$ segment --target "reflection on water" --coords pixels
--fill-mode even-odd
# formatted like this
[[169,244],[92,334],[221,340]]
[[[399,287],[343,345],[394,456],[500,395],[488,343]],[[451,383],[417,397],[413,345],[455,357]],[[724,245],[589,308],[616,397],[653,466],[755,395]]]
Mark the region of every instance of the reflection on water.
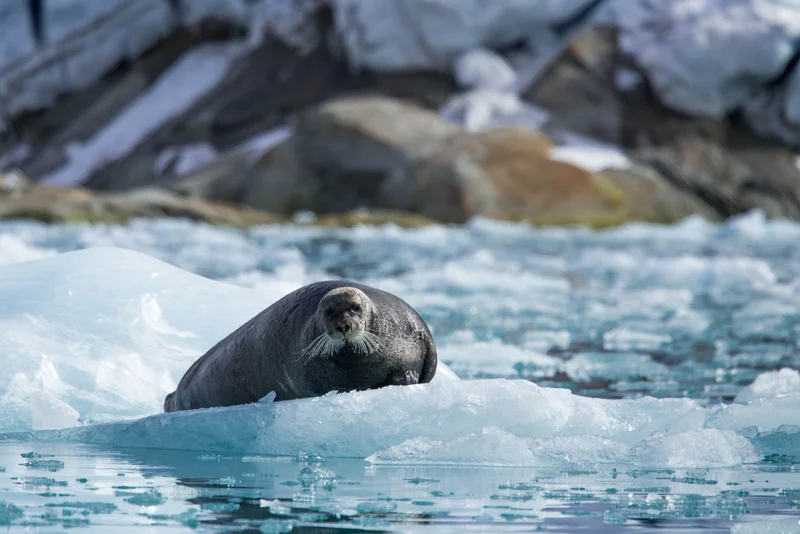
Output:
[[121,526],[149,526],[148,531],[196,529],[226,532],[377,532],[425,529],[440,532],[490,531],[521,532],[540,530],[568,532],[685,531],[729,532],[732,525],[747,523],[759,530],[757,521],[800,516],[800,460],[787,456],[772,456],[758,464],[732,469],[644,470],[606,464],[589,470],[453,467],[375,467],[358,458],[329,460],[308,454],[296,458],[236,457],[152,450],[106,451],[85,446],[9,442],[0,445],[0,525],[16,527],[81,527],[102,531]]

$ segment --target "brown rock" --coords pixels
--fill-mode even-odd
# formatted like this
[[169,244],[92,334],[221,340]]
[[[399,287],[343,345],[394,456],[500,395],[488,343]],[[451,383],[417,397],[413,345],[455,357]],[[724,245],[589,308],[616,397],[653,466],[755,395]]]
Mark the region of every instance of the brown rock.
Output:
[[281,213],[309,210],[319,213],[344,212],[364,207],[383,207],[376,200],[386,180],[392,175],[403,171],[410,165],[434,153],[443,141],[459,133],[459,129],[434,113],[403,102],[383,97],[348,97],[327,102],[300,115],[294,136],[263,158],[257,165],[258,170],[246,187],[241,200],[244,204],[260,209]]
[[247,208],[197,199],[185,198],[157,188],[140,189],[125,193],[105,194],[96,194],[85,188],[67,188],[35,186],[18,198],[0,198],[0,219],[32,219],[48,222],[124,222],[132,218],[145,217],[180,217],[223,225],[240,226],[275,223],[283,220],[274,215]]
[[498,129],[481,133],[460,135],[446,142],[441,150],[413,167],[407,177],[395,179],[384,191],[385,202],[394,202],[394,208],[415,211],[429,217],[450,222],[463,222],[476,215],[513,220],[526,220],[536,224],[587,224],[591,226],[603,226],[620,222],[625,212],[625,198],[623,192],[610,181],[573,165],[548,158],[550,143],[539,134],[520,129]]
[[622,219],[629,222],[671,223],[691,215],[699,215],[708,220],[719,220],[720,216],[714,209],[690,192],[674,186],[651,168],[635,164],[628,170],[610,169],[597,173],[622,190],[626,199],[624,212]]

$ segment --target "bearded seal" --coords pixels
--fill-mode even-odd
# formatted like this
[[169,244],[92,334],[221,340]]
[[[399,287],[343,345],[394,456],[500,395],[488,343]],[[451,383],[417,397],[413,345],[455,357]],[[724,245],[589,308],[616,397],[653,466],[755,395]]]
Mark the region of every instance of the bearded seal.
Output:
[[279,401],[320,396],[333,391],[341,392],[431,382],[437,369],[437,353],[429,328],[421,317],[409,304],[392,294],[366,285],[345,281],[324,281],[305,286],[281,298],[213,346],[187,370],[174,392],[167,395],[164,402],[165,412],[253,403],[274,392],[274,401]]

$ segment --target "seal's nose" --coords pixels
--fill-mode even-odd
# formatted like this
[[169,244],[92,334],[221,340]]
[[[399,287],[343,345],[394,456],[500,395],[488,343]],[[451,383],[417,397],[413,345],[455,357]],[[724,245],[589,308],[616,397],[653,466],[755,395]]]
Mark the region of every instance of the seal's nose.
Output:
[[344,334],[350,333],[352,329],[351,325],[348,323],[345,323],[337,325],[336,329],[339,333]]

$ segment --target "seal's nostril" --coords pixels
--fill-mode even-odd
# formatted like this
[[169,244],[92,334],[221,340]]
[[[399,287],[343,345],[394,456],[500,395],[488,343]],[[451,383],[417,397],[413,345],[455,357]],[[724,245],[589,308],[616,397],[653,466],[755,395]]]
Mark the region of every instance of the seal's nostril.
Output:
[[336,330],[340,333],[344,333],[345,329],[342,325],[338,325],[336,328]]

